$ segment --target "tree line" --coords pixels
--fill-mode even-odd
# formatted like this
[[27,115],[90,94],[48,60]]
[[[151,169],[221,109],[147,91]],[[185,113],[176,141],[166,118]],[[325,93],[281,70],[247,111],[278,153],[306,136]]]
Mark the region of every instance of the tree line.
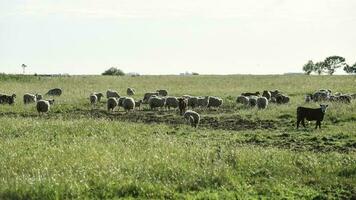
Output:
[[338,68],[343,68],[344,71],[349,74],[356,74],[356,63],[351,66],[347,64],[345,58],[344,58],[340,56],[330,56],[324,59],[324,61],[320,61],[315,63],[311,60],[310,60],[303,66],[303,70],[305,74],[309,75],[314,72],[315,73],[319,75],[326,73],[330,75],[333,75]]

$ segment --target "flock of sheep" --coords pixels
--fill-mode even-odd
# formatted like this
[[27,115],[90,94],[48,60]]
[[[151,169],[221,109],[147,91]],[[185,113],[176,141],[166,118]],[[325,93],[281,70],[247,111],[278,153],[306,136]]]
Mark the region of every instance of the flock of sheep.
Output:
[[[126,92],[127,96],[120,96],[118,92],[113,90],[107,90],[106,95],[107,101],[106,103],[108,112],[113,112],[121,107],[127,112],[135,109],[140,109],[141,104],[147,104],[151,110],[164,109],[179,109],[180,113],[193,127],[198,127],[200,120],[200,115],[193,110],[197,108],[203,109],[212,107],[217,108],[223,105],[223,99],[219,97],[211,96],[195,97],[197,96],[184,95],[180,97],[168,96],[168,91],[163,89],[158,90],[154,92],[149,92],[145,93],[143,99],[136,101],[131,96],[135,95],[136,92],[134,88],[127,88]],[[247,107],[256,107],[259,109],[266,109],[269,103],[284,104],[289,103],[290,98],[286,95],[277,90],[270,91],[266,90],[261,93],[259,92],[249,92],[243,93],[236,98],[236,103],[241,104]],[[321,89],[312,94],[307,94],[304,101],[309,102],[330,101],[335,102],[350,103],[352,99],[356,99],[356,94],[351,95],[338,93],[332,94],[330,90],[326,89]],[[297,129],[300,123],[305,127],[304,119],[317,122],[316,127],[321,127],[321,121],[323,120],[326,109],[329,105],[320,105],[320,108],[315,109],[302,107],[297,107]],[[36,103],[36,108],[39,113],[45,113],[49,111],[55,100],[53,99],[43,99],[42,94],[32,94],[26,93],[23,97],[24,104]],[[89,95],[90,104],[94,107],[99,103],[104,96],[104,94],[100,92],[95,92]],[[16,96],[15,94],[10,95],[0,94],[0,104],[14,104]],[[48,96],[60,96],[63,90],[59,88],[55,88],[48,91],[45,95]]]

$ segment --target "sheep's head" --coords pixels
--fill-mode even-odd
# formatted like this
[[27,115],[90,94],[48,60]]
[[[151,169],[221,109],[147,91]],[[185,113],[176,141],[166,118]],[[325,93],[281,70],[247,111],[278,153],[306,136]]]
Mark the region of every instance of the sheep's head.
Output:
[[320,104],[320,107],[323,113],[325,113],[327,109],[328,105],[326,105]]

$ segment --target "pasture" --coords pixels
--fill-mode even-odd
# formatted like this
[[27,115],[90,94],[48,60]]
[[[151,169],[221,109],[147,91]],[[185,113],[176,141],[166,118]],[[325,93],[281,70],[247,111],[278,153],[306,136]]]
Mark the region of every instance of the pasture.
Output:
[[[356,99],[349,104],[327,102],[329,106],[321,130],[314,130],[314,122],[299,130],[295,128],[297,106],[318,107],[318,103],[304,103],[304,94],[323,88],[328,88],[334,92],[349,93],[356,93],[356,76],[288,76],[268,75],[260,76],[240,75],[218,76],[150,76],[128,77],[84,76],[60,77],[10,76],[0,75],[0,93],[17,94],[16,105],[0,105],[0,199],[106,199],[125,198],[164,199],[257,199],[262,197],[274,199],[351,199],[356,197]],[[127,87],[135,88],[137,93],[133,97],[138,100],[143,98],[144,93],[161,89],[168,89],[169,95],[220,96],[225,101],[221,109],[196,109],[201,116],[201,123],[198,129],[191,128],[176,111],[152,111],[145,107],[130,113],[125,113],[122,109],[113,113],[106,112],[105,100],[93,110],[88,99],[91,92],[104,92],[108,89],[115,89],[125,96]],[[236,97],[243,92],[265,91],[277,89],[290,96],[290,103],[282,105],[270,104],[266,110],[244,107],[235,103]],[[22,101],[23,93],[39,93],[44,94],[51,88],[59,87],[63,89],[63,95],[55,98],[56,102],[49,113],[42,116],[38,115],[34,104],[24,105]]]

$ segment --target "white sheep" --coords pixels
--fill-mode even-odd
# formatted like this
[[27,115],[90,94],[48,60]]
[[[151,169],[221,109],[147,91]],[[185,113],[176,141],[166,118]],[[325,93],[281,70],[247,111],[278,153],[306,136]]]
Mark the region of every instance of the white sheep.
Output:
[[117,99],[114,97],[109,97],[109,99],[107,101],[107,109],[108,111],[112,111],[113,112],[116,107],[117,107],[118,103]]
[[133,110],[135,107],[135,102],[133,98],[129,97],[128,97],[124,99],[122,105],[123,103],[123,107],[125,111]]
[[257,100],[257,108],[262,109],[266,109],[268,105],[268,99],[265,97],[258,97]]
[[193,127],[197,128],[200,122],[200,115],[196,112],[191,110],[187,110],[184,114],[184,118],[189,121],[190,125]]

